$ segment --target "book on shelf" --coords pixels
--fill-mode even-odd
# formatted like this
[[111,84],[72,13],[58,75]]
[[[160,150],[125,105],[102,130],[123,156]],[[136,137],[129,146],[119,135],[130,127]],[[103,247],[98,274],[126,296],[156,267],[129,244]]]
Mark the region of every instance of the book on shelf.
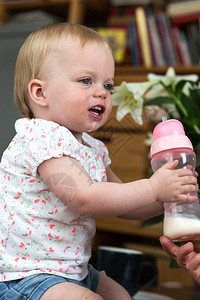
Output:
[[173,30],[174,37],[175,41],[175,44],[177,51],[179,57],[180,65],[184,65],[185,63],[183,52],[181,45],[181,40],[179,32],[179,28],[177,26],[173,26],[172,30]]
[[176,47],[171,25],[170,22],[170,21],[167,15],[163,13],[157,13],[156,15],[158,27],[160,34],[161,38],[162,46],[163,51],[167,66],[168,65],[179,65],[180,63],[179,58]]
[[129,37],[131,53],[131,62],[133,66],[138,66],[139,64],[139,60],[137,48],[137,37],[135,20],[133,20],[129,22]]
[[141,66],[143,65],[143,61],[142,58],[140,45],[139,40],[138,32],[135,19],[134,21],[133,19],[130,23],[129,21],[129,29],[128,33],[130,45],[131,57],[131,62],[133,66]]
[[166,13],[171,17],[179,16],[184,15],[195,14],[198,12],[200,12],[200,0],[191,0],[189,1],[182,1],[171,3],[169,3],[166,7]]
[[195,65],[200,64],[200,28],[200,24],[196,22],[197,23],[193,23],[187,24],[187,26],[185,28],[185,32],[186,34],[189,51],[192,63],[193,64]]
[[184,31],[185,30],[179,30],[180,39],[182,52],[183,54],[184,61],[184,65],[190,65],[192,64],[189,50],[187,40],[186,35]]
[[179,56],[180,64],[183,65],[190,65],[191,63],[191,59],[187,42],[186,37],[186,36],[183,30],[176,26],[173,26],[173,31],[175,39],[176,46],[177,52]]
[[170,19],[172,24],[175,25],[181,25],[190,23],[199,21],[200,19],[200,10],[199,12],[195,12],[197,13],[183,15],[171,17]]
[[147,20],[147,24],[150,42],[152,55],[153,63],[156,66],[164,66],[166,63],[163,53],[160,35],[158,31],[157,23],[156,22],[155,15],[151,13],[148,13],[146,16]]
[[114,24],[109,24],[107,28],[112,29],[121,29],[125,31],[126,33],[126,40],[125,44],[124,58],[122,63],[125,65],[130,65],[132,64],[131,61],[132,60],[131,55],[130,43],[129,34],[129,28],[128,23],[112,23]]
[[145,67],[149,67],[153,65],[151,50],[150,42],[147,25],[146,16],[145,11],[143,7],[137,7],[135,13],[135,18],[138,31],[139,40],[140,44],[143,61],[143,63]]
[[126,7],[122,6],[124,7],[112,7],[110,11],[110,14],[108,20],[108,25],[119,24],[126,24],[134,18],[135,14],[135,6],[128,7],[124,6]]
[[123,28],[98,28],[98,32],[106,39],[112,50],[113,54],[116,64],[121,64],[123,63],[125,59],[125,55],[127,43],[127,30]]

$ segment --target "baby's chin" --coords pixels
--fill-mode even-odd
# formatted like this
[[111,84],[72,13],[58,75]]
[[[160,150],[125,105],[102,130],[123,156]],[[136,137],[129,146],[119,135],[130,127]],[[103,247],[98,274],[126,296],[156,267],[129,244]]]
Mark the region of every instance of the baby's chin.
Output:
[[88,133],[94,132],[100,128],[102,125],[103,127],[102,121],[101,124],[94,123],[93,125],[91,124],[89,128],[86,128],[88,129],[84,131]]

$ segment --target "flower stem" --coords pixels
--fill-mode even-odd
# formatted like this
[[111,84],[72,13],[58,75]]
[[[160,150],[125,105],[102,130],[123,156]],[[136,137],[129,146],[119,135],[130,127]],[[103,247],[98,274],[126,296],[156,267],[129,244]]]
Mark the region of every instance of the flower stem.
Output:
[[199,129],[198,125],[194,124],[193,127],[196,132],[196,133],[200,135],[200,127]]
[[180,100],[174,93],[169,87],[168,89],[168,85],[167,87],[161,80],[160,83],[168,93],[170,97],[174,100],[175,105],[177,105],[180,110],[184,116],[184,117],[188,117],[188,113],[187,111]]
[[185,117],[188,117],[188,113],[184,106],[183,105],[180,100],[175,97],[173,97],[177,99],[175,99],[176,103],[176,104]]

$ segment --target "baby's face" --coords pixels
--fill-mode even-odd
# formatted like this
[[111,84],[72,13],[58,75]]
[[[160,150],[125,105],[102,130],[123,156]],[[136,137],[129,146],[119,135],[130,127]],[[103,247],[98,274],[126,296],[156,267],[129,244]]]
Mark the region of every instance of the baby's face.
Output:
[[57,50],[48,57],[41,79],[45,82],[45,92],[48,102],[48,119],[66,127],[74,133],[78,139],[82,132],[90,132],[96,130],[105,123],[112,109],[111,90],[113,86],[114,70],[114,61],[112,55],[105,45],[95,42],[86,43],[84,47],[81,47],[79,40],[70,38],[65,39],[63,38],[60,42]]

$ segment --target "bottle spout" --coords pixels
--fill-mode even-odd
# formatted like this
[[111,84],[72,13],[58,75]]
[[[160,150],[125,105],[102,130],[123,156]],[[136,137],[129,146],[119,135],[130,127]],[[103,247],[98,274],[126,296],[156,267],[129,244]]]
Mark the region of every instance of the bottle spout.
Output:
[[167,116],[163,116],[162,118],[162,122],[165,121],[167,121]]

